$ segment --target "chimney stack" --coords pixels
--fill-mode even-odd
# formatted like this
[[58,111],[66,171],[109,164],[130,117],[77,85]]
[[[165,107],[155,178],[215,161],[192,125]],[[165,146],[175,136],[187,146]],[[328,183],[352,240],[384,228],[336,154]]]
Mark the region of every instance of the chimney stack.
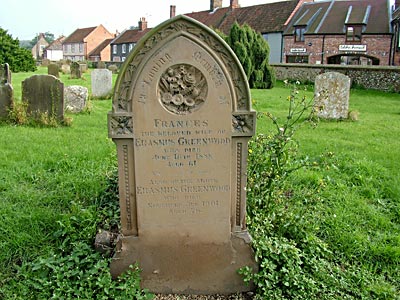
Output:
[[230,0],[230,8],[233,9],[238,8],[240,7],[239,2],[239,0]]
[[222,0],[210,0],[210,10],[213,11],[218,8],[221,8],[222,6]]
[[143,31],[143,30],[147,29],[147,22],[145,18],[143,17],[141,18],[140,18],[139,22],[138,26],[139,24],[139,31]]
[[172,18],[176,16],[176,6],[174,5],[170,5],[170,18]]

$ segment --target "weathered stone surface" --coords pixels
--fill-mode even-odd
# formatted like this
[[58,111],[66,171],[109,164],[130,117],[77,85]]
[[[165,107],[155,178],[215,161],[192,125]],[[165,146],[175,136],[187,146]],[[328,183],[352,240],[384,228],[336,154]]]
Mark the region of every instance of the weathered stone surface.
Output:
[[88,90],[86,87],[80,86],[68,86],[64,88],[64,100],[65,110],[75,113],[81,112],[85,107],[87,103],[88,95]]
[[104,97],[109,96],[112,91],[112,72],[106,69],[94,69],[91,73],[91,79],[92,95],[95,97]]
[[101,61],[97,62],[97,68],[100,69],[105,69],[106,67],[106,63],[104,61]]
[[245,222],[246,210],[246,183],[247,143],[255,130],[255,112],[251,110],[250,94],[246,76],[233,53],[212,30],[184,16],[179,16],[158,26],[136,49],[136,55],[129,57],[119,75],[113,99],[113,109],[109,116],[109,135],[117,145],[122,234],[119,238],[116,254],[111,265],[111,272],[115,277],[137,261],[142,269],[142,285],[153,292],[166,293],[201,294],[232,293],[251,289],[236,272],[240,267],[249,266],[257,269]]
[[318,111],[318,117],[329,119],[347,119],[348,115],[350,88],[350,79],[348,76],[335,72],[331,72],[318,75],[315,81],[315,95],[314,93],[315,104],[314,104]]
[[62,73],[65,74],[69,74],[71,73],[71,69],[70,65],[66,64],[62,64],[61,69]]
[[9,109],[11,109],[13,105],[13,88],[11,84],[11,72],[9,68],[9,65],[7,63],[5,64],[0,65],[0,118],[2,119],[7,117],[9,112]]
[[40,117],[41,114],[46,114],[50,117],[54,117],[61,121],[64,119],[64,84],[54,76],[50,75],[35,75],[25,79],[22,83],[22,101],[27,102],[28,106],[28,112],[34,117]]
[[82,74],[79,63],[75,62],[73,62],[70,66],[70,71],[71,73],[70,78],[74,79],[79,78],[77,79],[81,78]]
[[52,63],[48,65],[48,75],[52,75],[58,78],[59,78],[59,66],[56,64]]

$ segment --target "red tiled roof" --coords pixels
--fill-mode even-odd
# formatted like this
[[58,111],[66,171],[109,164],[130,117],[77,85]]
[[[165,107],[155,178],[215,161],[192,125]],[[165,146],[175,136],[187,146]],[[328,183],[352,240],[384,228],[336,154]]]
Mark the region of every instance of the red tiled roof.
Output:
[[141,37],[143,37],[147,32],[151,30],[151,28],[145,28],[147,29],[141,31],[138,29],[132,29],[126,30],[119,35],[118,37],[113,40],[112,44],[116,44],[133,43],[137,43]]
[[291,14],[298,4],[298,0],[290,0],[281,2],[262,4],[253,6],[237,8],[232,10],[230,7],[220,8],[212,12],[210,11],[195,12],[186,14],[186,15],[199,21],[208,26],[219,29],[227,34],[235,21],[242,25],[246,23],[255,30],[261,33],[276,32],[283,31],[285,26],[284,25]]
[[59,38],[53,41],[50,45],[46,47],[46,50],[62,50],[62,44],[65,39],[65,37],[64,36],[60,36]]
[[105,48],[110,44],[113,39],[106,39],[101,43],[94,49],[89,53],[89,56],[100,56],[102,50]]
[[83,42],[84,38],[88,36],[91,32],[97,28],[98,27],[90,27],[88,28],[76,29],[73,33],[66,38],[63,43],[79,43]]

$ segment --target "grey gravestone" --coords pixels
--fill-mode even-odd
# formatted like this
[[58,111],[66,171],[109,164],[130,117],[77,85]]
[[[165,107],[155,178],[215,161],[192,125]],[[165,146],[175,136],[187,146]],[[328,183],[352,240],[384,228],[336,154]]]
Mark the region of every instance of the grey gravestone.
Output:
[[22,100],[28,104],[28,113],[36,118],[40,118],[42,114],[46,114],[50,117],[55,117],[58,121],[63,121],[64,117],[64,84],[54,76],[50,75],[35,75],[25,79],[22,83]]
[[91,81],[92,95],[95,97],[105,97],[109,96],[112,91],[112,72],[106,69],[94,69],[91,73]]
[[113,99],[113,110],[109,114],[109,135],[117,145],[119,177],[119,192],[122,231],[111,267],[112,276],[120,274],[136,261],[140,266],[143,286],[153,292],[195,294],[231,293],[248,290],[253,287],[245,285],[237,270],[246,265],[258,270],[250,244],[251,238],[246,229],[246,187],[247,142],[255,132],[256,114],[251,108],[251,98],[246,76],[234,53],[213,30],[185,16],[178,16],[159,25],[136,46],[135,55],[129,57],[119,75]]
[[62,64],[61,66],[61,70],[63,74],[70,74],[71,72],[71,70],[70,65],[66,64]]
[[329,72],[318,75],[315,80],[314,105],[318,112],[318,117],[326,119],[348,119],[349,99],[351,82],[349,77],[343,74],[336,72]]
[[52,62],[48,59],[43,59],[41,65],[43,66],[47,66]]
[[9,65],[7,63],[5,64],[0,65],[0,118],[7,118],[9,111],[9,109],[11,109],[13,105],[13,88],[11,84],[11,72],[9,68]]
[[64,100],[65,110],[70,112],[77,113],[82,111],[85,107],[87,102],[88,96],[88,90],[86,87],[80,86],[69,86],[64,88]]
[[79,79],[81,78],[82,74],[79,63],[75,62],[72,62],[70,66],[70,71],[71,73],[70,78],[74,79],[78,78]]
[[80,66],[81,73],[85,73],[86,72],[88,68],[86,63],[79,63],[79,68]]
[[58,78],[59,78],[59,66],[56,64],[54,63],[52,63],[48,65],[48,75],[52,75]]

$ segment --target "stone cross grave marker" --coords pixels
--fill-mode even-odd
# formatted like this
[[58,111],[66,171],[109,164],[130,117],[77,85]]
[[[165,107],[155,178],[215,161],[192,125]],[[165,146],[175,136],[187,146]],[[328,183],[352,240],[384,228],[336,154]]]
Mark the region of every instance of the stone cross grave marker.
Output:
[[347,119],[348,117],[349,100],[350,92],[350,78],[343,74],[336,72],[329,72],[318,75],[315,80],[314,105],[318,111],[318,117],[326,119]]
[[41,114],[46,114],[50,117],[55,117],[58,121],[63,121],[64,117],[64,84],[54,76],[50,75],[34,75],[22,81],[22,101],[27,102],[28,105],[27,109],[29,114],[36,118],[39,118]]
[[220,37],[206,26],[185,16],[179,16],[167,21],[151,31],[135,48],[133,54],[129,56],[118,78],[113,100],[113,108],[109,115],[109,135],[117,145],[122,232],[111,267],[111,272],[115,277],[137,261],[142,269],[142,286],[153,292],[197,294],[230,293],[252,289],[245,285],[237,270],[245,265],[257,269],[250,243],[251,239],[245,225],[246,207],[246,176],[247,142],[254,133],[256,120],[255,113],[251,108],[250,94],[246,76],[234,53]]
[[52,63],[48,65],[48,75],[52,75],[58,78],[59,78],[59,68],[58,64]]
[[104,97],[109,96],[112,90],[112,73],[110,70],[106,69],[94,69],[91,73],[91,79],[92,95],[95,97]]
[[82,72],[80,66],[78,62],[72,62],[70,66],[70,78],[72,79],[79,78],[77,79],[81,78],[82,74]]
[[9,66],[6,62],[6,64],[0,64],[0,119],[7,118],[9,110],[10,109],[12,108],[13,104],[13,88],[11,84],[11,72],[9,68]]

